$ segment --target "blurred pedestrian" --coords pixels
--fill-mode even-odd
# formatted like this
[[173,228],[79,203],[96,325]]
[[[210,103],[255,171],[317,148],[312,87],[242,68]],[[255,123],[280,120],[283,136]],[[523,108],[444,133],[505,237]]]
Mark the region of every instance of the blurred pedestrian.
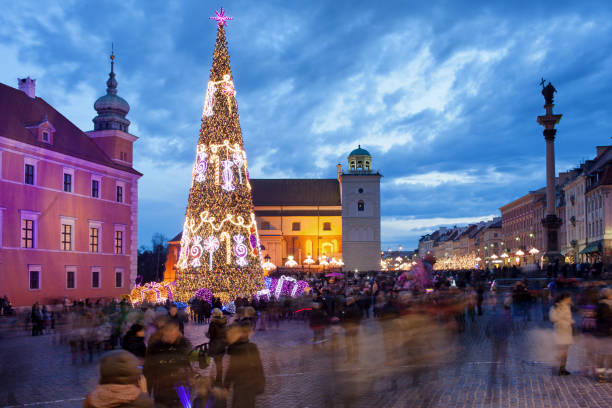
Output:
[[184,334],[184,318],[178,313],[178,309],[176,304],[172,303],[169,308],[168,313],[169,320],[175,322],[178,326],[181,333],[182,334]]
[[492,347],[492,354],[490,376],[491,380],[495,381],[496,377],[498,362],[500,362],[501,371],[505,376],[505,367],[507,354],[508,342],[512,329],[512,318],[509,305],[504,305],[501,311],[497,311],[490,317],[485,330],[486,337],[490,339]]
[[557,347],[557,357],[559,368],[559,376],[570,375],[570,372],[566,370],[566,364],[570,345],[573,344],[573,340],[572,325],[575,323],[572,317],[571,308],[572,299],[569,293],[563,293],[558,296],[550,310],[549,316],[550,320],[554,325],[555,340]]
[[189,385],[191,371],[191,367],[189,361],[189,353],[191,350],[191,344],[182,334],[179,326],[176,321],[170,320],[161,330],[161,338],[149,346],[144,363],[144,373],[153,393],[156,407],[178,407],[180,403],[178,395],[174,387],[178,385],[183,385],[186,389]]
[[362,315],[359,306],[357,305],[354,297],[348,297],[346,300],[346,305],[342,311],[342,324],[345,332],[346,362],[351,362],[349,363],[357,362],[359,357],[358,338],[359,327]]
[[145,333],[145,329],[143,325],[137,324],[133,324],[128,331],[124,337],[122,341],[122,348],[125,350],[130,352],[140,359],[144,359],[146,352],[146,345],[144,339]]
[[139,368],[139,362],[137,358],[128,352],[121,350],[107,352],[100,360],[100,379],[99,384],[92,392],[87,395],[83,407],[86,408],[153,408],[153,401],[146,392],[147,391],[146,382]]
[[322,303],[318,302],[312,302],[312,309],[309,320],[309,325],[313,333],[313,337],[312,341],[313,345],[313,348],[317,348],[324,340],[325,333],[325,329],[327,322],[327,316],[325,311],[323,310]]
[[399,354],[401,344],[399,335],[400,325],[398,320],[400,316],[400,310],[390,295],[386,297],[386,301],[379,311],[379,320],[383,335],[383,341],[385,353],[385,363],[389,366],[396,362]]
[[598,341],[597,348],[597,361],[596,374],[599,381],[602,382],[608,381],[612,382],[612,289],[606,288],[602,290],[602,298],[599,302],[596,309],[596,326],[595,335]]
[[227,320],[220,309],[216,308],[212,310],[212,319],[210,323],[207,335],[210,340],[209,347],[209,354],[213,359],[215,363],[216,373],[215,382],[220,383],[223,379],[223,358],[226,352],[227,341],[226,340],[226,330]]
[[237,324],[228,329],[227,335],[228,343],[229,366],[224,379],[224,385],[228,390],[233,387],[232,408],[255,408],[256,397],[264,392],[265,386],[265,378],[262,363],[257,345],[249,341],[250,330],[246,324]]

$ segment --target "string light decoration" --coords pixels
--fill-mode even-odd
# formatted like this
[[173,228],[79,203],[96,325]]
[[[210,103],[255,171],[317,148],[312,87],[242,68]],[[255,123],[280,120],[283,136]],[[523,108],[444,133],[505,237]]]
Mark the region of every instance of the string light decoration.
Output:
[[202,124],[198,142],[177,267],[176,300],[187,301],[199,288],[208,288],[226,304],[238,297],[251,297],[264,288],[263,272],[259,237],[255,220],[247,162],[239,119],[238,109],[226,38],[225,27],[229,18],[221,8],[212,19],[218,22],[216,42],[202,116]]

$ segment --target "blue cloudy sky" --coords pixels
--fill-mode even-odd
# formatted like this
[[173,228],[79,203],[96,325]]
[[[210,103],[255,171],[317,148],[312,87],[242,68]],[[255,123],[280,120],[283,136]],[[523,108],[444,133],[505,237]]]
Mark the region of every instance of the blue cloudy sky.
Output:
[[182,226],[206,85],[212,58],[216,27],[208,18],[221,5],[236,19],[228,27],[228,41],[251,177],[335,177],[336,163],[345,163],[347,153],[359,143],[370,151],[382,174],[382,247],[415,247],[419,236],[437,226],[471,222],[495,216],[502,205],[544,184],[544,141],[535,117],[544,111],[538,83],[541,76],[551,80],[559,91],[555,109],[564,114],[557,136],[557,169],[566,170],[593,156],[595,146],[609,144],[611,134],[612,8],[608,1],[480,1],[357,1],[353,0],[263,1],[57,1],[3,1],[0,17],[0,82],[15,86],[17,77],[29,75],[37,79],[37,92],[85,131],[92,129],[93,101],[104,93],[111,40],[115,43],[119,92],[130,104],[131,132],[140,137],[135,148],[135,167],[145,174],[140,183],[140,243],[147,245],[155,231],[172,237]]

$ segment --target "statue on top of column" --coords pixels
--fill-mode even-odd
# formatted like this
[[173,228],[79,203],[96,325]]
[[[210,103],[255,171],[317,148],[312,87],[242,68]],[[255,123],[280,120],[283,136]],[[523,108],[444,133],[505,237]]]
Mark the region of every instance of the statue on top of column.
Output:
[[549,81],[546,86],[544,85],[545,81],[542,77],[540,84],[542,87],[542,95],[543,95],[545,99],[546,105],[552,105],[554,102],[554,95],[557,91],[554,87]]

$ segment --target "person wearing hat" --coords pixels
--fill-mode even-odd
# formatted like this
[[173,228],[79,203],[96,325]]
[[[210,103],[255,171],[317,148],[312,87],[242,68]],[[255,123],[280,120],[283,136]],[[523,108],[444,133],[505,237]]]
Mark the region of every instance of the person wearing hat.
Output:
[[83,407],[86,408],[154,408],[153,401],[147,393],[146,382],[140,371],[138,359],[132,354],[123,350],[115,350],[107,353],[100,359],[100,379],[99,384],[92,392],[87,395]]

